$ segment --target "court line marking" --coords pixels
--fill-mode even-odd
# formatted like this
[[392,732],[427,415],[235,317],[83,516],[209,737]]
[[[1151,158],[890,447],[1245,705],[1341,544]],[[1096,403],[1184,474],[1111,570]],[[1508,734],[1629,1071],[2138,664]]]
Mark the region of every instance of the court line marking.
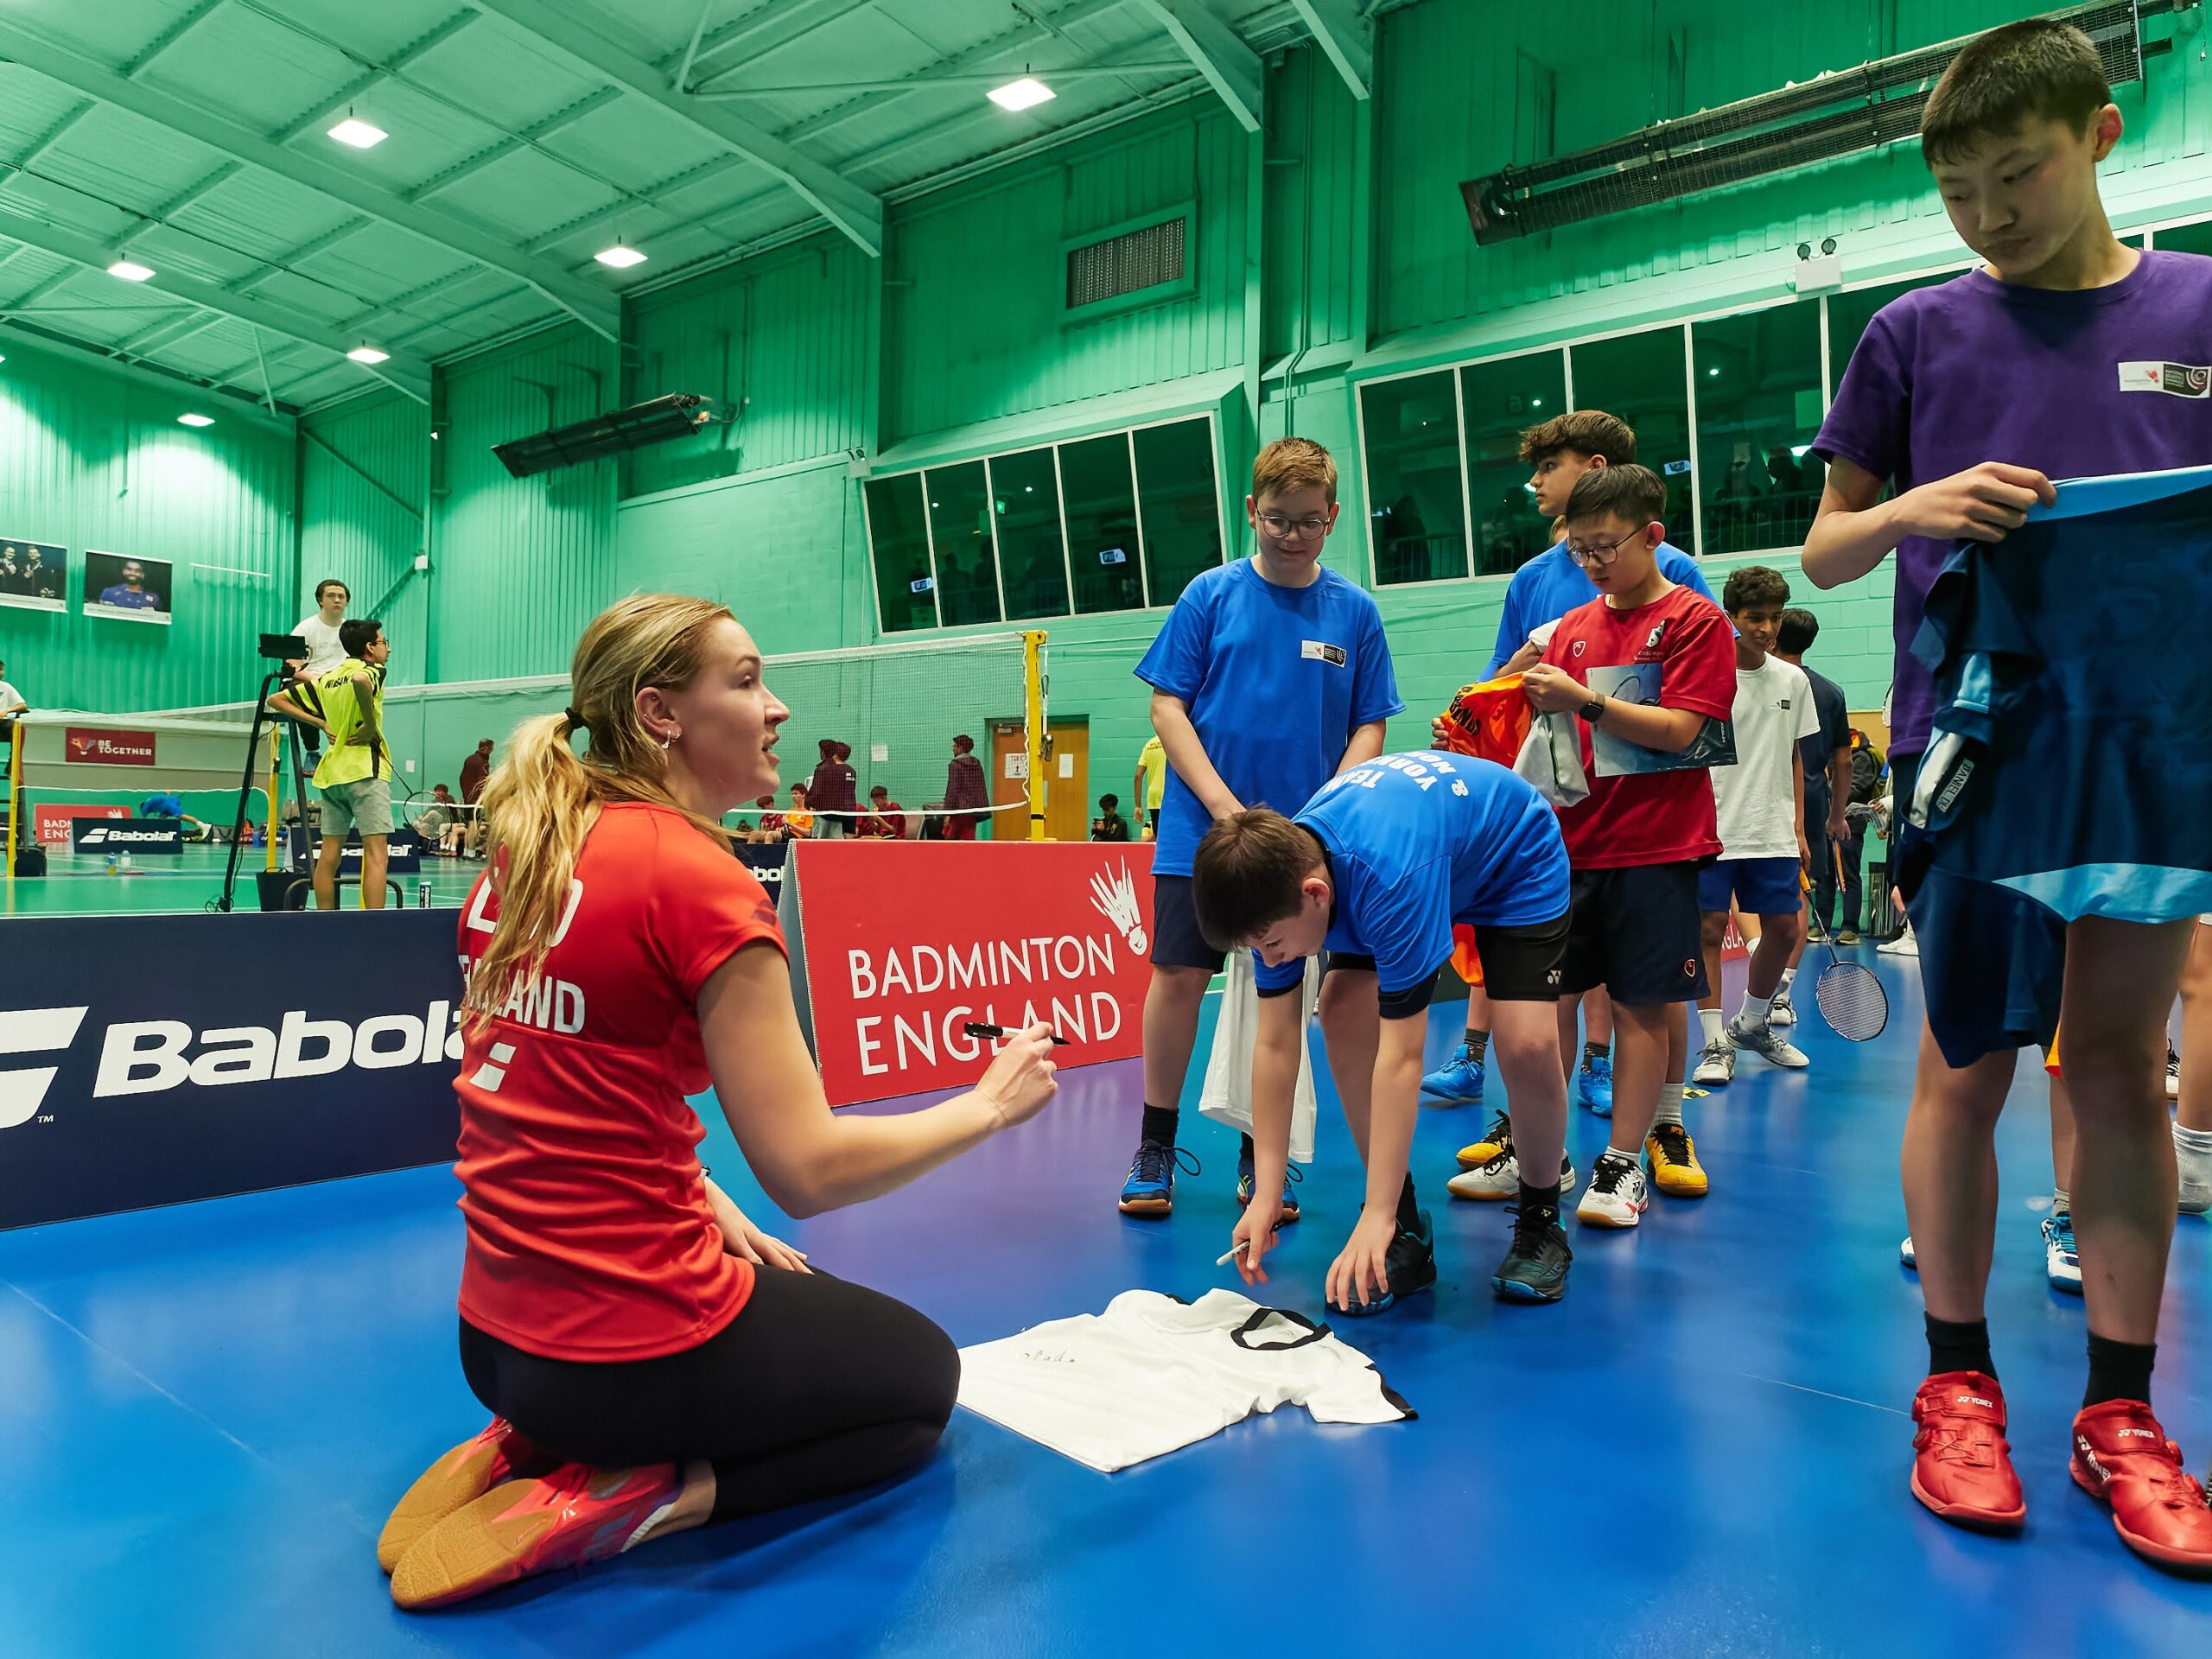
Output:
[[1910,1414],[1893,1407],[1752,1373],[1737,1373],[1741,1376],[1780,1387],[1904,1417],[1909,1417]]

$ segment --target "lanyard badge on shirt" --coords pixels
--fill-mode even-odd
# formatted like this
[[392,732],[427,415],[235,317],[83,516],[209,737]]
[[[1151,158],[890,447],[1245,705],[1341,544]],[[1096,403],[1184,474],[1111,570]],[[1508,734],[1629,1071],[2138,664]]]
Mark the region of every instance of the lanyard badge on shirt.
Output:
[[1302,660],[1324,662],[1338,668],[1346,666],[1349,655],[1344,647],[1318,640],[1307,639],[1301,642],[1300,655]]

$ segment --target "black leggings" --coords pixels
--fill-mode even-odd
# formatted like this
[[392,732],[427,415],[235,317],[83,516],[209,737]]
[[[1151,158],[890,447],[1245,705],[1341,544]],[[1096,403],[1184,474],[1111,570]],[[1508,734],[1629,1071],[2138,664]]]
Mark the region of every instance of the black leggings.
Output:
[[599,1363],[532,1356],[461,1321],[460,1346],[465,1376],[480,1401],[547,1454],[603,1468],[707,1459],[716,1475],[715,1522],[834,1496],[901,1474],[925,1460],[938,1442],[955,1402],[960,1374],[957,1348],[928,1318],[884,1294],[828,1276],[760,1267],[748,1302],[724,1330],[696,1348],[660,1358]]

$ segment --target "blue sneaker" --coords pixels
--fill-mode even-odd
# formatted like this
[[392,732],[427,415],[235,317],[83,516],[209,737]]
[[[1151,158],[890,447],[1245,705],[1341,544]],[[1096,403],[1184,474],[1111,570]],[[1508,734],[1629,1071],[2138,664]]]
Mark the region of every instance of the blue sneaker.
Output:
[[2047,1276],[2053,1288],[2078,1296],[2083,1294],[2082,1274],[2070,1212],[2061,1211],[2045,1218],[2041,1224],[2041,1231],[2045,1243]]
[[[1278,1224],[1288,1224],[1299,1220],[1300,1212],[1299,1201],[1293,1191],[1293,1183],[1303,1182],[1302,1170],[1295,1165],[1287,1163]],[[1236,1192],[1236,1200],[1240,1207],[1249,1205],[1255,1190],[1255,1166],[1252,1157],[1240,1154]]]
[[1463,1042],[1441,1068],[1422,1077],[1420,1096],[1421,1104],[1446,1107],[1479,1103],[1483,1098],[1485,1081],[1484,1062],[1473,1058],[1470,1047]]
[[1193,1176],[1200,1173],[1199,1160],[1186,1150],[1143,1140],[1135,1156],[1118,1203],[1121,1213],[1149,1217],[1164,1217],[1173,1212],[1174,1173],[1178,1164]]
[[1610,1057],[1586,1058],[1579,1073],[1578,1096],[1581,1105],[1600,1118],[1610,1118],[1613,1110],[1613,1066]]

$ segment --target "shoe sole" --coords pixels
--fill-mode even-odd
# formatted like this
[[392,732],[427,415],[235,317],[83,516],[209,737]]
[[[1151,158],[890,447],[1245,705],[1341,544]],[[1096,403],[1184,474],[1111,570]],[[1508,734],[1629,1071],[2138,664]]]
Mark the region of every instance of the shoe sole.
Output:
[[1655,1174],[1651,1179],[1651,1184],[1656,1190],[1669,1198],[1685,1199],[1701,1199],[1709,1195],[1709,1181],[1701,1182],[1694,1188],[1679,1185],[1671,1185]]
[[2078,1298],[2085,1296],[2082,1283],[2079,1278],[2069,1280],[2056,1275],[2047,1274],[2047,1280],[2053,1289]]
[[1454,1108],[1480,1103],[1484,1096],[1480,1095],[1450,1096],[1432,1094],[1423,1091],[1419,1097],[1420,1105],[1439,1108]]
[[517,1477],[514,1471],[505,1469],[502,1453],[493,1446],[483,1445],[465,1459],[449,1467],[450,1452],[417,1478],[393,1510],[378,1540],[378,1567],[389,1576],[414,1543],[440,1522],[497,1485]]
[[1693,1073],[1690,1082],[1698,1086],[1708,1088],[1728,1086],[1732,1081],[1732,1070],[1724,1075],[1709,1075],[1700,1068]]
[[2009,1534],[2018,1532],[2024,1524],[2027,1510],[2024,1501],[2017,1510],[2008,1513],[1971,1509],[1966,1506],[1943,1504],[1928,1493],[1919,1482],[1916,1468],[1910,1478],[1910,1489],[1916,1500],[1933,1514],[1948,1522],[1974,1530]]
[[2069,1474],[2078,1488],[2107,1510],[2116,1534],[2127,1548],[2152,1563],[2190,1577],[2212,1578],[2212,1557],[2176,1551],[2128,1532],[2097,1485],[2083,1476],[2077,1466],[2069,1459]]
[[1461,1201],[1502,1202],[1516,1194],[1503,1191],[1463,1191],[1447,1181],[1446,1190],[1449,1197]]
[[1122,1214],[1144,1218],[1164,1218],[1172,1213],[1174,1201],[1171,1198],[1144,1198],[1120,1200],[1118,1207]]
[[2185,1215],[2202,1215],[2212,1211],[2212,1193],[2202,1198],[2184,1198],[2179,1201],[2177,1207],[2178,1213]]
[[1565,1286],[1563,1282],[1555,1288],[1546,1290],[1519,1281],[1494,1275],[1492,1281],[1494,1291],[1499,1300],[1535,1304],[1555,1304],[1563,1299]]
[[1644,1205],[1636,1208],[1627,1220],[1618,1219],[1602,1212],[1584,1211],[1578,1207],[1575,1212],[1578,1224],[1616,1230],[1630,1230],[1639,1225],[1641,1216],[1649,1207],[1648,1200]]

